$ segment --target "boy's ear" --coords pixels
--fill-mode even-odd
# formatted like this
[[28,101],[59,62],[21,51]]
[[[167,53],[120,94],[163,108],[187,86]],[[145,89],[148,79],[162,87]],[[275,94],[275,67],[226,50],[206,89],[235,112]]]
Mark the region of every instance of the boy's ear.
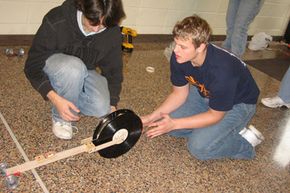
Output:
[[199,53],[203,52],[206,48],[206,44],[205,43],[201,43],[199,47],[196,49],[198,53]]

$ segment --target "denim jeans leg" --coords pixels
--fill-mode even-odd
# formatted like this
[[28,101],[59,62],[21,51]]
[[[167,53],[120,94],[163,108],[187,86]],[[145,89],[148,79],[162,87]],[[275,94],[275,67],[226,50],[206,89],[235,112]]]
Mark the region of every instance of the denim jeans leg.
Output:
[[239,57],[243,55],[247,42],[247,35],[248,27],[260,10],[264,0],[240,0],[240,3],[238,11],[236,12],[236,16],[235,23],[231,38],[231,51]]
[[97,73],[95,70],[89,70],[88,72],[88,76],[85,78],[84,85],[83,89],[80,95],[79,102],[79,107],[82,113],[86,115],[91,116],[100,117],[109,113],[110,111],[110,96],[108,88],[108,86],[106,78]]
[[281,82],[280,89],[278,95],[285,103],[290,103],[290,67],[289,67]]
[[240,2],[240,0],[229,0],[228,5],[226,17],[226,26],[227,24],[226,38],[224,42],[222,43],[222,47],[228,50],[231,50],[231,44],[232,34],[234,30],[234,28],[236,17],[236,13],[237,13]]
[[[198,91],[194,86],[190,86],[190,89],[189,94],[184,104],[176,110],[169,115],[173,118],[178,118],[191,116],[198,113],[205,112],[208,110],[208,105],[206,101],[202,98],[198,92]],[[179,129],[181,130],[176,130],[169,133],[169,135],[176,137],[185,137],[189,136],[192,132],[192,129]]]
[[243,104],[234,105],[233,109],[227,112],[224,118],[218,123],[214,125],[204,128],[197,129],[193,129],[192,134],[188,138],[188,148],[191,154],[197,158],[202,160],[213,159],[229,158],[242,159],[251,159],[255,156],[255,152],[253,146],[238,133],[246,126],[253,116],[257,105]]
[[[86,67],[82,61],[78,58],[73,56],[62,54],[55,54],[46,59],[46,64],[43,70],[48,77],[55,91],[61,96],[68,100],[74,104],[78,107],[79,106],[78,102],[80,93],[81,93],[83,86],[85,77],[87,77],[88,73]],[[52,117],[54,121],[64,122],[60,116],[55,106],[52,106]]]

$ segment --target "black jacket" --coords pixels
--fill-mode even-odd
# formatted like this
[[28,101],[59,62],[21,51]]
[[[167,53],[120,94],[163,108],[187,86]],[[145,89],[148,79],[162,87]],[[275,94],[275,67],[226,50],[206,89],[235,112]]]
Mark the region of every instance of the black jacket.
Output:
[[111,98],[111,105],[115,106],[118,103],[121,90],[121,84],[123,80],[122,69],[122,53],[121,48],[122,38],[119,26],[108,28],[103,32],[90,36],[85,36],[78,27],[77,18],[77,11],[74,5],[74,0],[66,0],[61,6],[51,9],[44,17],[42,23],[35,36],[26,61],[24,70],[27,78],[28,78],[32,85],[42,96],[47,101],[47,93],[53,89],[48,78],[43,70],[47,58],[53,54],[58,53],[62,53],[79,57],[85,64],[88,70],[92,70],[98,67],[101,69],[101,73],[107,80]]

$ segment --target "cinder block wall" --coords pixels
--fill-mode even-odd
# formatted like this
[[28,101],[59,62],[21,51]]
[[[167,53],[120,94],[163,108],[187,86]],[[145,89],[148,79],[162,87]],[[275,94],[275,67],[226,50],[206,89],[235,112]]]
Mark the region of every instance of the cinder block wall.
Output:
[[[131,27],[137,30],[139,34],[171,34],[172,28],[177,21],[185,17],[195,13],[201,16],[207,20],[213,29],[213,35],[224,35],[226,30],[225,17],[228,1],[229,0],[123,0],[124,6],[127,16],[121,25]],[[38,28],[45,13],[51,8],[61,4],[64,0],[0,0],[0,35],[33,35]],[[290,14],[290,0],[266,0],[259,14],[251,25],[249,31],[249,35],[253,35],[257,32],[265,32],[273,36],[283,36],[289,20]]]

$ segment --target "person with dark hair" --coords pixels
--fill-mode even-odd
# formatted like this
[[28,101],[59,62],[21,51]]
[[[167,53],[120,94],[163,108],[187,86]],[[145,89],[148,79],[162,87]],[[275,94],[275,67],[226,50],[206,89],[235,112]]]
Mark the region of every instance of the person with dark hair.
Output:
[[188,148],[191,154],[197,158],[202,160],[228,158],[241,159],[252,159],[255,155],[254,147],[263,141],[263,135],[255,128],[247,125],[255,113],[256,105],[259,94],[259,90],[245,63],[236,56],[221,48],[209,42],[211,32],[211,28],[205,20],[196,15],[185,18],[176,24],[173,30],[173,34],[175,45],[170,62],[172,91],[162,104],[150,114],[141,117],[144,126],[149,128],[146,132],[147,137],[153,138],[167,133],[172,136],[186,138]]
[[[121,0],[66,0],[63,4],[50,10],[44,17],[41,25],[36,33],[26,61],[24,71],[33,88],[37,90],[45,100],[49,100],[52,104],[52,120],[53,124],[52,128],[53,132],[58,138],[65,139],[71,139],[73,135],[73,123],[80,120],[79,113],[90,116],[100,117],[110,112],[115,110],[119,101],[123,77],[122,70],[122,53],[121,48],[122,40],[122,36],[118,25],[125,16]],[[96,68],[100,68],[100,73],[97,72]]]

